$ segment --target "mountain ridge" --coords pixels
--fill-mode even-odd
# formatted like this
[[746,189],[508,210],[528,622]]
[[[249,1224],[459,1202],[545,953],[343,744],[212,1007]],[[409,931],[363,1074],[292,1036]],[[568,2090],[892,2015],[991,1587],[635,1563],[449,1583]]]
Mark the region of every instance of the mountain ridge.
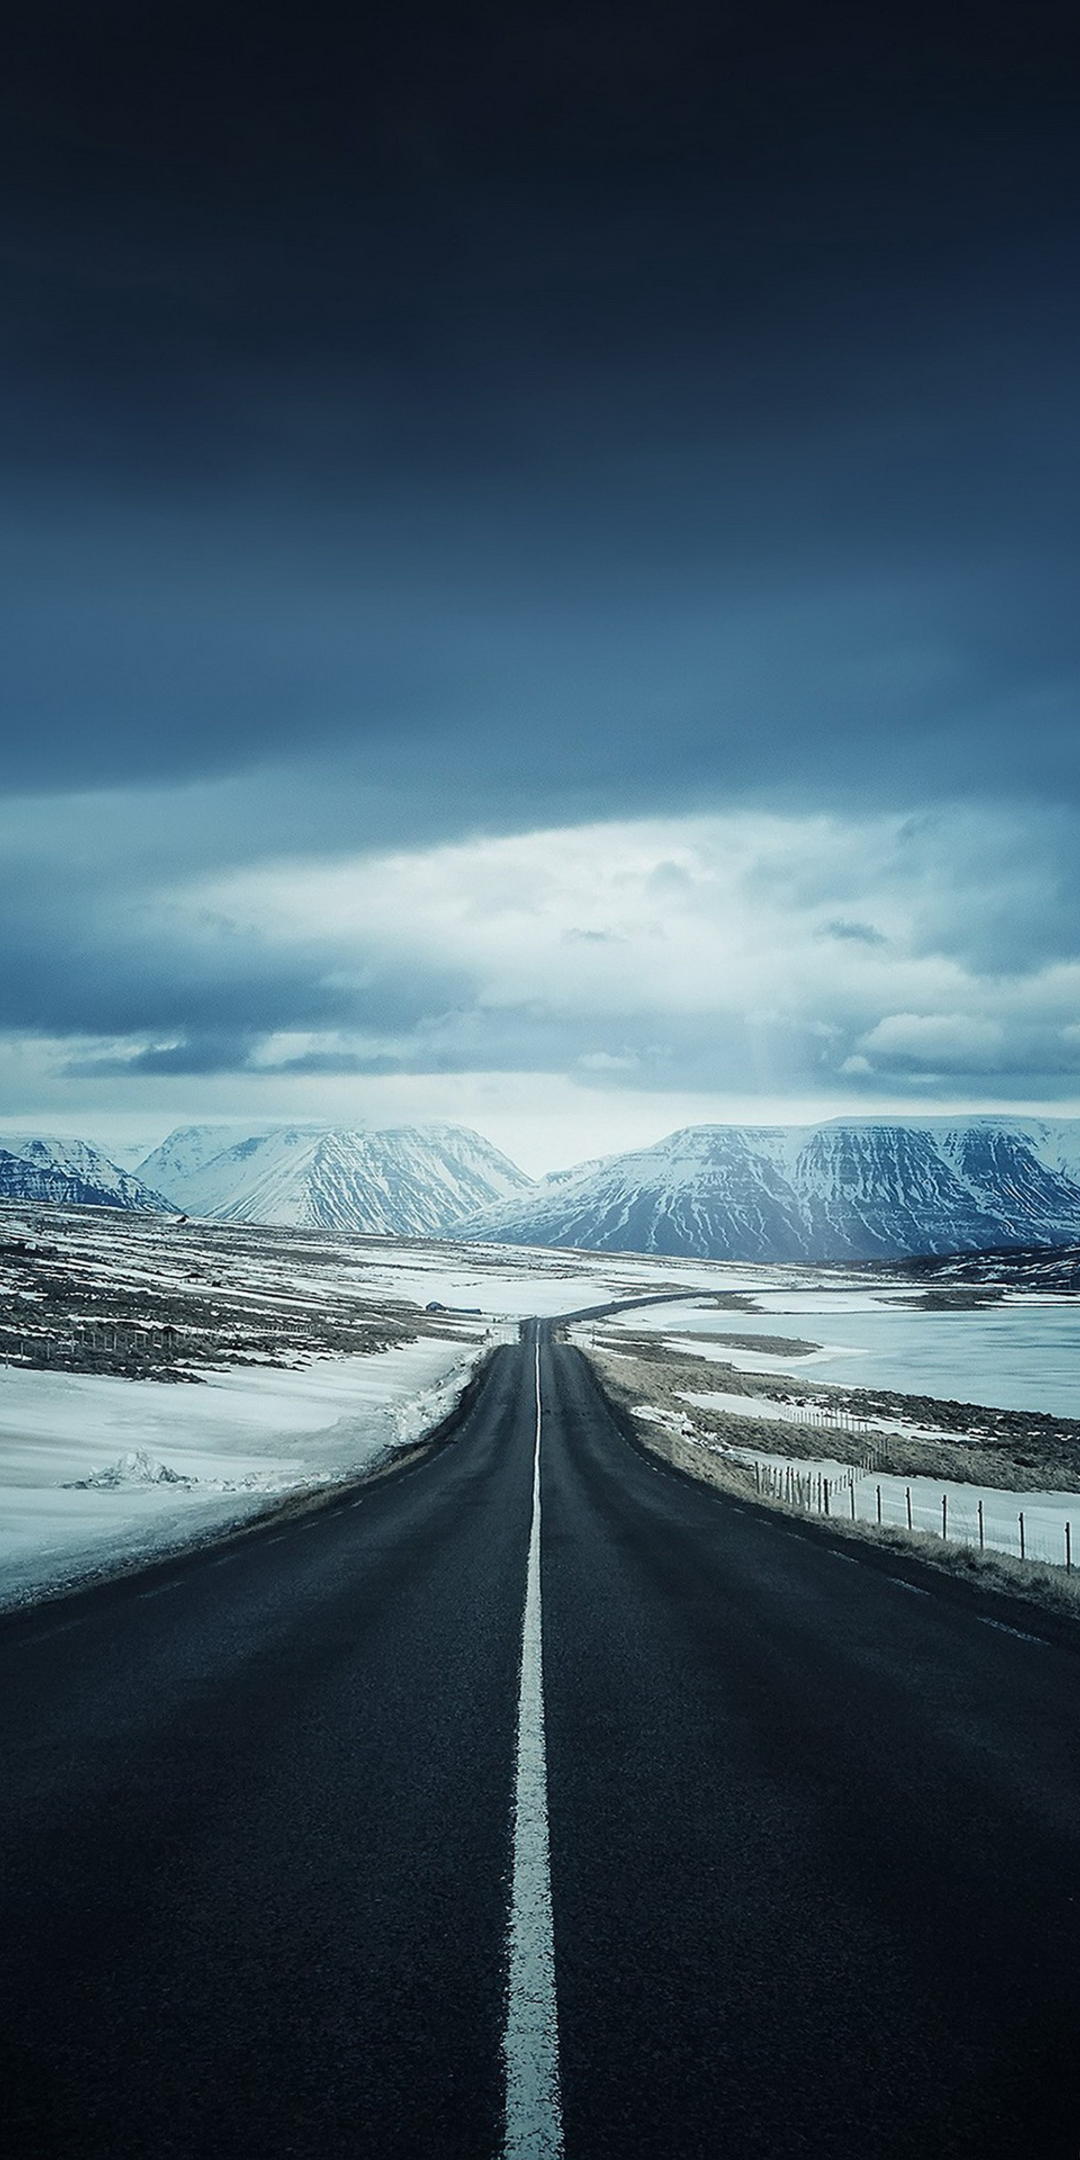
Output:
[[188,1213],[225,1221],[247,1221],[375,1235],[426,1235],[442,1232],[468,1212],[523,1191],[532,1180],[471,1128],[442,1123],[372,1128],[337,1127],[300,1123],[262,1128],[213,1150],[215,1127],[181,1127],[140,1165],[140,1174],[165,1187],[174,1203]]
[[1080,1121],[987,1116],[831,1120],[813,1126],[715,1125],[682,1128],[656,1144],[543,1180],[527,1195],[467,1217],[451,1234],[459,1238],[724,1260],[842,1262],[1019,1245],[1060,1245],[1080,1239]]
[[170,1201],[136,1174],[122,1169],[92,1143],[59,1135],[0,1133],[0,1198],[72,1205],[95,1205],[147,1211],[169,1211]]

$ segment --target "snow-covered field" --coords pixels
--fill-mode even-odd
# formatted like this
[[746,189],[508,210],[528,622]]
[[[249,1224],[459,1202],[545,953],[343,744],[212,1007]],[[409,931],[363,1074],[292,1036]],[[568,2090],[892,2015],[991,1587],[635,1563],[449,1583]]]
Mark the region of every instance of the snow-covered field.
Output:
[[402,1246],[383,1260],[379,1278],[393,1294],[425,1301],[434,1296],[454,1305],[474,1305],[495,1316],[548,1316],[622,1297],[651,1295],[668,1287],[677,1291],[746,1292],[761,1284],[764,1271],[734,1264],[639,1258],[498,1245],[444,1245],[428,1247]]
[[[825,1418],[817,1419],[802,1405],[779,1398],[759,1399],[751,1405],[745,1396],[719,1391],[702,1392],[687,1390],[680,1391],[680,1399],[690,1404],[745,1418],[751,1408],[755,1421],[799,1426],[803,1430],[809,1425],[826,1423]],[[947,1442],[955,1441],[955,1435],[949,1428],[895,1418],[861,1416],[858,1421],[859,1433],[868,1437],[900,1431],[910,1438]]]
[[[908,1528],[908,1496],[911,1503],[911,1528],[935,1536],[977,1547],[980,1541],[979,1510],[982,1506],[984,1546],[1020,1558],[1022,1515],[1024,1558],[1063,1567],[1070,1552],[1066,1539],[1066,1524],[1071,1528],[1071,1556],[1080,1565],[1080,1491],[1004,1491],[997,1487],[875,1472],[860,1473],[856,1467],[835,1458],[800,1459],[796,1467],[800,1478],[811,1482],[824,1477],[830,1484],[830,1514],[835,1518],[873,1524],[878,1520],[878,1494],[881,1501],[880,1521],[887,1527]],[[727,1451],[737,1459],[776,1469],[784,1478],[792,1466],[790,1457],[742,1447]],[[820,1513],[822,1497],[814,1491],[807,1504]]]
[[[1028,1413],[1036,1411],[1067,1418],[1080,1415],[1080,1297],[1008,1294],[998,1303],[970,1311],[929,1311],[913,1308],[911,1284],[879,1290],[835,1278],[831,1284],[763,1286],[760,1273],[751,1312],[737,1313],[685,1304],[626,1315],[626,1328],[663,1335],[673,1350],[682,1342],[697,1356],[715,1357],[742,1371],[807,1375],[817,1384],[892,1390]],[[807,1339],[819,1347],[794,1359],[788,1350],[771,1354],[763,1345],[769,1336]],[[723,1338],[742,1334],[762,1338],[763,1348],[749,1351]]]
[[[440,1422],[488,1345],[515,1333],[519,1317],[564,1311],[657,1289],[736,1289],[751,1278],[743,1269],[412,1240],[341,1236],[247,1225],[189,1223],[111,1209],[0,1206],[0,1311],[9,1357],[20,1338],[31,1362],[0,1362],[0,1604],[10,1604],[220,1531],[285,1494],[358,1474]],[[154,1342],[171,1323],[181,1344],[175,1363],[198,1383],[89,1369],[41,1369],[46,1354],[56,1367],[93,1363],[84,1346],[114,1324],[141,1326]]]
[[61,1264],[92,1282],[145,1291],[167,1289],[180,1297],[205,1301],[208,1286],[225,1294],[234,1315],[256,1310],[275,1314],[282,1321],[371,1308],[381,1300],[414,1311],[434,1300],[499,1318],[551,1313],[670,1288],[674,1291],[740,1292],[768,1282],[795,1286],[808,1280],[807,1270],[752,1270],[740,1265],[603,1255],[432,1240],[371,1237],[255,1225],[185,1222],[103,1208],[71,1210],[0,1206],[0,1295],[18,1286],[17,1274],[3,1252],[4,1239],[17,1236],[54,1248]]
[[[675,1369],[685,1355],[757,1377],[754,1418],[774,1418],[778,1453],[786,1420],[806,1418],[767,1389],[770,1376],[875,1386],[880,1352],[858,1330],[885,1330],[906,1391],[988,1403],[1054,1386],[1072,1414],[1080,1302],[1018,1296],[986,1310],[943,1314],[912,1310],[910,1284],[873,1285],[844,1271],[773,1268],[415,1239],[382,1239],[236,1224],[184,1223],[114,1209],[0,1208],[0,1344],[24,1343],[0,1364],[0,1603],[10,1603],[223,1529],[283,1494],[357,1474],[443,1417],[484,1350],[526,1315],[553,1315],[634,1296],[701,1291],[703,1302],[671,1302],[601,1323],[608,1344],[648,1334]],[[116,1316],[152,1336],[171,1325],[181,1346],[175,1364],[199,1384],[94,1368],[85,1345]],[[986,1538],[1016,1539],[1016,1516],[1027,1497],[1034,1538],[1061,1544],[1061,1501],[1077,1509],[1077,1495],[1000,1493],[992,1510],[983,1487]],[[861,1429],[903,1422],[908,1438],[937,1437],[924,1403],[921,1420],[860,1418]],[[719,1374],[712,1407],[746,1413],[748,1403]],[[870,1477],[888,1510],[909,1481]],[[979,1495],[969,1484],[955,1504],[957,1531]],[[715,1305],[717,1295],[745,1299],[749,1310]],[[941,1479],[924,1505],[940,1509]]]
[[486,1329],[474,1348],[427,1338],[369,1356],[318,1357],[292,1370],[210,1370],[201,1386],[181,1386],[78,1373],[0,1369],[0,1586],[6,1604],[90,1575],[104,1564],[144,1558],[241,1521],[279,1494],[332,1483],[362,1472],[436,1423],[450,1408],[487,1343]]
[[[861,1467],[878,1439],[943,1444],[956,1463],[957,1413],[937,1426],[927,1414],[927,1398],[1028,1413],[1037,1409],[1067,1420],[1080,1415],[1080,1299],[1008,1295],[998,1304],[966,1311],[938,1312],[912,1307],[910,1285],[877,1289],[825,1277],[814,1284],[759,1285],[750,1310],[726,1311],[709,1304],[659,1306],[605,1320],[599,1332],[604,1358],[627,1364],[646,1385],[637,1415],[679,1433],[684,1441],[761,1468],[764,1492],[820,1511],[823,1479],[830,1481],[832,1514],[873,1525],[882,1525],[904,1529],[915,1529],[1020,1557],[1022,1515],[1024,1557],[1060,1566],[1080,1553],[1066,1538],[1080,1537],[1080,1444],[1072,1489],[1040,1489],[1017,1473],[1015,1488],[947,1476]],[[860,1406],[856,1432],[826,1437],[842,1454],[806,1455],[806,1427],[845,1417],[824,1407],[845,1384],[849,1388],[887,1387],[896,1412],[882,1416]],[[678,1385],[680,1364],[689,1374],[690,1360],[753,1376],[761,1383],[750,1396],[725,1386]],[[660,1362],[653,1366],[619,1356],[635,1337],[655,1342]],[[746,1420],[762,1428],[762,1446],[746,1445]],[[903,1416],[903,1396],[918,1397],[924,1415]],[[724,1418],[741,1421],[739,1439],[722,1437]],[[800,1427],[800,1446],[784,1453],[785,1436]],[[583,1325],[573,1332],[586,1346],[597,1331]],[[973,1407],[972,1432],[984,1424]],[[1038,1460],[1025,1449],[1017,1462]]]

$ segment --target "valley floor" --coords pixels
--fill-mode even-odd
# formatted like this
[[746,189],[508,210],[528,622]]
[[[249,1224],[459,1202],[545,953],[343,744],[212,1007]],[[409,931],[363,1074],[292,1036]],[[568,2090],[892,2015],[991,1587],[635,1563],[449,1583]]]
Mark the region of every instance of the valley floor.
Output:
[[[215,1224],[184,1224],[113,1209],[0,1208],[0,1603],[22,1603],[242,1524],[300,1491],[315,1491],[362,1476],[445,1417],[480,1358],[525,1315],[561,1315],[624,1299],[626,1313],[578,1328],[617,1393],[651,1423],[750,1478],[830,1478],[862,1518],[901,1519],[910,1487],[915,1527],[939,1522],[943,1491],[955,1537],[971,1531],[981,1491],[986,1543],[1014,1549],[1019,1512],[1027,1514],[1028,1551],[1060,1562],[1066,1519],[1080,1532],[1080,1426],[1054,1408],[1009,1407],[1030,1398],[1070,1405],[1080,1322],[1078,1300],[1013,1296],[965,1311],[914,1310],[911,1283],[839,1270],[740,1266]],[[976,1372],[988,1400],[980,1408],[957,1398]],[[670,1295],[672,1303],[633,1308],[630,1300]],[[880,1383],[900,1371],[907,1390]]]
[[730,1288],[752,1280],[745,1270],[401,1240],[190,1222],[106,1209],[19,1206],[0,1207],[0,1607],[23,1604],[242,1526],[300,1491],[313,1493],[361,1477],[446,1417],[481,1358],[527,1314],[565,1310],[660,1289]]

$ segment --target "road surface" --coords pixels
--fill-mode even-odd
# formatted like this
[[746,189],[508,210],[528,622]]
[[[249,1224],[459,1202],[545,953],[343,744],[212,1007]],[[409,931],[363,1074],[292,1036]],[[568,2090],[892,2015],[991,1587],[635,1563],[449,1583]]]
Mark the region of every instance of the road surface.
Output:
[[459,1434],[440,1451],[334,1507],[5,1622],[0,1629],[4,1770],[0,1800],[0,2150],[32,2160],[307,2160],[550,2160],[790,2160],[1078,2155],[1080,2151],[1079,1655],[1050,1629],[885,1556],[722,1497],[656,1466],[626,1441],[581,1356],[535,1323],[500,1351]]

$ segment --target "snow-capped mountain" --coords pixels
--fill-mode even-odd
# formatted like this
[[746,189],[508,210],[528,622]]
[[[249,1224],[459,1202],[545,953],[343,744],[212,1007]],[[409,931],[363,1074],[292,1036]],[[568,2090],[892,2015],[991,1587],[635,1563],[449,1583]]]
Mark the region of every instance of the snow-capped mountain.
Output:
[[59,1136],[29,1136],[21,1134],[0,1134],[0,1199],[22,1200],[149,1210],[169,1209],[169,1201],[140,1177],[124,1171],[88,1142]]
[[839,1119],[813,1128],[697,1126],[673,1134],[654,1146],[541,1181],[525,1196],[479,1212],[454,1228],[454,1236],[508,1242],[752,1261],[839,1261],[1022,1245],[1059,1245],[1080,1239],[1080,1121],[975,1117],[910,1120]]
[[177,1128],[157,1148],[136,1163],[137,1172],[147,1183],[179,1200],[184,1181],[197,1174],[216,1158],[237,1146],[265,1136],[275,1129],[271,1124],[247,1125],[202,1124]]
[[523,1192],[532,1181],[479,1134],[453,1124],[358,1130],[302,1126],[270,1128],[230,1143],[219,1128],[187,1128],[176,1132],[141,1165],[140,1175],[162,1187],[186,1213],[220,1219],[383,1235],[426,1235],[447,1229],[465,1214]]

